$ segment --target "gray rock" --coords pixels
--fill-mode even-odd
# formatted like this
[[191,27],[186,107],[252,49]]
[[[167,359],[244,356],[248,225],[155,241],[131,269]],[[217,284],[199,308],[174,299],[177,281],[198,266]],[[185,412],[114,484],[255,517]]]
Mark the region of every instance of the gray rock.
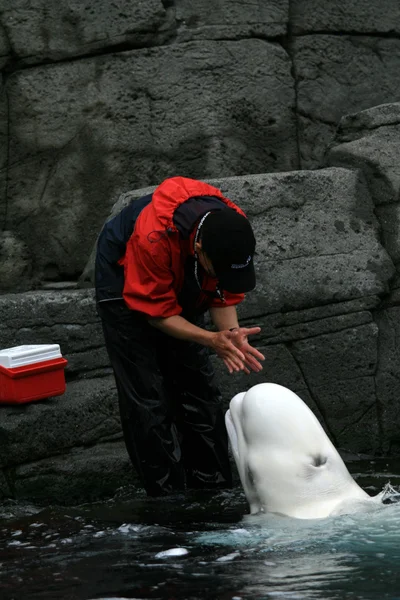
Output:
[[2,470],[0,470],[0,502],[4,500],[12,497],[12,493],[6,477]]
[[[398,158],[400,151],[400,103],[394,103],[377,106],[359,113],[348,115],[341,119],[336,135],[327,154],[326,161],[329,165],[339,166],[344,165],[352,168],[359,169],[363,172],[376,207],[376,213],[381,226],[381,241],[398,269],[400,262],[400,202],[400,168]],[[398,283],[393,284],[398,287]]]
[[46,290],[66,290],[77,289],[77,282],[73,281],[57,281],[53,282],[49,282],[45,284],[42,285],[41,289]]
[[285,35],[288,16],[288,0],[271,0],[266,5],[233,3],[228,0],[220,0],[211,4],[208,0],[193,2],[178,0],[172,2],[124,0],[114,4],[85,0],[79,3],[68,0],[61,6],[52,1],[34,0],[27,5],[23,0],[15,0],[0,11],[0,22],[4,28],[3,49],[0,27],[0,58],[8,54],[8,37],[15,57],[24,64],[40,63],[46,60],[56,61],[81,55],[85,56],[96,53],[166,44],[173,40],[181,42],[197,39],[211,40],[216,39],[235,39],[247,37],[275,37]]
[[377,231],[378,226],[366,187],[353,171],[332,169],[313,172],[294,172],[263,177],[243,178],[237,187],[230,186],[231,195],[240,199],[252,222],[257,240],[257,252],[255,263],[258,274],[258,284],[256,290],[246,298],[245,315],[261,315],[281,311],[297,310],[335,301],[344,301],[365,296],[383,293],[387,288],[387,283],[393,272],[393,266],[379,242]]
[[293,169],[297,163],[297,148],[293,113],[294,91],[288,55],[277,45],[255,40],[194,42],[158,48],[128,52],[19,71],[10,76],[6,86],[10,104],[9,126],[11,130],[7,195],[9,229],[27,245],[34,259],[35,279],[41,281],[73,278],[81,274],[97,235],[111,205],[122,191],[160,181],[174,172],[196,177],[208,177],[224,171],[225,175]]
[[397,160],[400,150],[400,103],[380,105],[357,113],[344,116],[340,122],[335,136],[331,143],[326,159],[327,164],[333,166],[345,166],[362,170],[367,180],[375,205],[391,204],[399,202],[400,186],[400,167]]
[[380,0],[341,0],[329,0],[325,2],[318,0],[290,0],[290,23],[294,34],[301,34],[313,32],[351,33],[378,34],[391,34],[400,33],[400,7],[397,0],[386,0],[384,6]]
[[5,30],[2,24],[1,13],[0,11],[0,70],[4,68],[7,63],[10,56],[10,47],[7,35]]
[[[395,265],[397,270],[399,270],[400,264],[400,203],[387,205],[377,207],[376,214],[379,220],[381,227],[381,237],[383,245],[390,256]],[[391,287],[399,287],[399,285],[392,282]]]
[[[65,395],[21,407],[0,406],[0,498],[28,499],[40,503],[86,501],[113,494],[119,486],[137,482],[123,443],[114,382],[91,289],[75,289],[75,281],[86,267],[78,285],[92,287],[95,241],[105,219],[170,175],[183,174],[212,182],[246,210],[258,237],[258,287],[239,308],[241,323],[261,325],[263,331],[254,341],[267,357],[262,374],[228,376],[219,359],[213,357],[225,409],[233,395],[261,381],[274,381],[295,390],[317,415],[334,444],[358,452],[399,454],[400,448],[398,396],[400,281],[399,58],[400,6],[397,0],[388,0],[384,8],[375,0],[354,2],[299,0],[255,3],[164,1],[103,3],[66,1],[62,6],[45,0],[16,0],[0,7],[0,67],[6,74],[0,84],[0,293],[40,287],[41,291],[0,295],[0,347],[29,343],[59,343],[67,362]],[[301,152],[301,167],[332,167],[310,172],[298,172]],[[288,26],[290,58],[282,47]]]
[[0,229],[7,229],[7,172],[8,150],[8,141],[9,137],[8,133],[8,101],[3,80],[3,76],[0,72]]
[[376,129],[383,126],[395,126],[400,124],[400,102],[381,104],[359,112],[343,116],[339,123],[335,138],[332,145],[334,146],[340,143],[350,142],[367,135],[374,135]]
[[[95,337],[98,347],[93,346],[86,350],[81,350],[77,352],[70,352],[64,356],[69,360],[65,371],[67,380],[74,378],[82,378],[101,377],[112,373],[108,356],[105,347],[100,322],[93,327],[93,336]],[[88,337],[85,344],[89,345],[92,338]]]
[[[115,216],[125,207],[133,201],[153,192],[156,186],[149,187],[143,188],[137,190],[125,192],[121,194],[113,205],[110,212],[105,221],[106,223]],[[94,269],[98,236],[97,236],[84,269],[78,280],[78,288],[94,287],[95,283],[95,276]]]
[[296,361],[287,346],[282,344],[270,345],[265,345],[254,337],[254,343],[258,350],[264,354],[263,371],[260,373],[252,373],[248,375],[240,373],[229,374],[225,367],[218,358],[214,356],[212,360],[216,375],[216,380],[222,395],[223,409],[224,411],[228,409],[230,400],[238,393],[246,391],[251,387],[260,383],[269,382],[275,383],[287,387],[300,395],[318,417],[323,425],[324,420],[317,406],[310,395],[302,373]]
[[[255,323],[263,329],[258,337],[265,343],[272,344],[287,342],[304,339],[344,330],[351,327],[356,327],[372,322],[372,313],[366,310],[357,312],[354,310],[358,302],[339,303],[334,305],[323,306],[312,309],[287,313],[276,314],[256,319]],[[365,298],[366,303],[370,299],[370,308],[378,305],[377,298]],[[336,307],[337,315],[326,316],[330,313],[325,309]],[[250,319],[249,324],[254,323],[254,319]]]
[[[374,323],[370,323],[357,327],[351,327],[338,332],[314,337],[292,343],[293,354],[301,367],[303,375],[310,389],[329,384],[333,381],[343,381],[357,380],[374,375],[377,365],[377,352],[378,326]],[[349,406],[344,410],[350,410]]]
[[0,295],[0,328],[2,341],[8,338],[7,331],[12,329],[12,335],[15,335],[15,331],[23,328],[42,327],[52,327],[56,325],[67,325],[71,327],[75,325],[86,326],[99,321],[95,310],[93,290],[51,290],[47,291],[32,291],[21,294],[12,294]]
[[375,322],[337,332],[291,343],[291,351],[302,372],[305,382],[329,429],[337,446],[369,453],[379,450],[381,442],[377,406],[377,396],[375,388],[374,376],[376,372],[378,359],[378,328]]
[[1,23],[7,35],[14,56],[25,64],[37,63],[46,60],[56,61],[79,55],[87,55],[102,51],[130,47],[142,47],[165,42],[171,34],[174,28],[168,11],[159,0],[134,1],[128,0],[120,0],[115,3],[86,0],[79,2],[68,0],[61,4],[53,0],[31,0],[28,4],[22,0],[15,0],[4,5],[0,12]]
[[69,361],[66,370],[67,379],[78,376],[87,376],[90,371],[109,367],[109,362],[105,350],[100,321],[96,312],[93,290],[76,290],[64,291],[39,291],[22,294],[11,294],[0,296],[0,330],[1,348],[7,348],[24,344],[40,344],[59,343],[63,356]]
[[[370,310],[377,307],[378,297],[371,296],[350,301],[264,317],[262,334],[255,343],[267,357],[262,374],[228,376],[218,359],[213,358],[218,384],[222,392],[224,410],[234,394],[262,381],[273,381],[286,386],[298,393],[313,410],[335,443],[358,452],[377,452],[382,446],[377,417],[375,391],[373,377],[377,367],[377,327],[372,321]],[[0,406],[0,466],[4,472],[0,484],[0,495],[39,502],[77,502],[114,494],[117,487],[132,481],[134,476],[124,449],[110,456],[104,448],[116,448],[121,435],[114,380],[110,377],[69,382],[63,396],[19,407]],[[63,319],[85,319],[85,311],[75,313],[76,307],[92,299],[92,290],[40,292],[14,296],[13,307],[18,314],[16,324],[20,323],[26,313],[32,321],[41,317],[48,320],[49,329],[63,314]],[[12,296],[2,296],[4,307],[9,307]],[[385,394],[386,374],[382,373],[382,389]],[[385,427],[381,432],[385,440]],[[71,339],[70,348],[76,343]]]
[[325,150],[342,116],[369,108],[384,103],[397,102],[400,91],[400,81],[397,76],[400,47],[400,39],[342,35],[338,36],[318,35],[310,35],[296,38],[293,44],[293,56],[297,85],[297,106],[299,117],[299,139],[302,168],[320,167],[323,162]]
[[[263,328],[255,343],[267,357],[262,374],[228,376],[219,360],[213,357],[219,386],[222,392],[224,411],[234,394],[262,381],[274,381],[295,390],[314,411],[333,440],[353,450],[375,452],[380,446],[381,440],[377,438],[376,427],[368,424],[368,435],[361,439],[366,392],[365,387],[371,385],[376,359],[376,330],[370,310],[375,309],[379,301],[375,295],[350,301],[296,311],[267,315],[256,320],[252,316],[248,322],[260,324]],[[0,409],[0,466],[11,475],[18,465],[39,461],[63,454],[73,448],[97,444],[122,438],[113,377],[93,378],[96,368],[104,373],[108,365],[99,322],[92,322],[93,329],[85,339],[85,321],[94,318],[93,290],[34,292],[0,297],[0,313],[9,326],[9,334],[14,326],[18,343],[56,342],[60,340],[53,332],[65,332],[63,344],[69,360],[78,362],[69,373],[69,377],[79,374],[88,378],[80,381],[68,381],[65,395],[28,405],[13,407],[2,405]],[[337,409],[338,398],[345,399],[348,410],[342,414]],[[54,337],[36,339],[33,333],[51,331]],[[93,348],[95,331],[98,335],[97,348]],[[28,327],[17,329],[25,320]],[[354,431],[360,431],[360,435],[352,438]],[[36,322],[40,323],[36,329],[31,325]],[[81,361],[85,355],[89,362]],[[48,326],[40,325],[43,320]]]
[[218,2],[210,2],[210,0],[198,0],[192,3],[185,0],[176,0],[172,3],[174,7],[177,25],[177,30],[176,34],[178,42],[194,39],[225,39],[249,37],[273,37],[286,35],[289,4],[289,0],[270,0],[265,3],[237,3],[230,0],[218,0]]
[[9,467],[64,453],[74,447],[88,446],[107,441],[110,436],[122,435],[114,381],[112,377],[69,382],[64,395],[26,405],[12,406],[0,405],[0,467]]
[[0,231],[0,294],[11,290],[15,291],[23,287],[25,282],[30,279],[32,268],[32,258],[29,253],[26,245],[15,237],[11,231]]
[[314,331],[308,330],[308,336],[298,340],[291,337],[283,326],[280,338],[288,341],[284,344],[265,345],[262,332],[260,341],[254,338],[255,345],[264,355],[263,371],[258,374],[229,374],[215,357],[214,362],[218,384],[223,394],[224,410],[228,407],[229,401],[235,394],[248,389],[253,385],[267,381],[284,385],[298,394],[314,412],[335,444],[361,452],[375,453],[381,449],[381,432],[377,409],[377,394],[375,390],[374,377],[378,360],[378,329],[370,313],[355,313],[313,321]]
[[[334,301],[340,302],[383,293],[388,290],[388,283],[394,272],[393,264],[379,242],[377,222],[367,188],[356,172],[345,169],[324,169],[319,171],[256,175],[208,180],[244,209],[252,223],[257,240],[257,252],[255,263],[258,274],[257,288],[246,299],[241,311],[244,318],[309,308]],[[131,198],[125,194],[113,207],[112,214],[116,214]],[[93,279],[93,261],[85,267],[85,277]],[[95,258],[92,251],[91,262]]]
[[16,468],[13,483],[13,495],[18,500],[27,500],[40,504],[46,505],[54,503],[68,505],[93,501],[101,498],[113,496],[120,487],[137,482],[136,478],[123,442],[100,444],[94,447],[77,448],[61,456],[29,462]]
[[376,385],[374,377],[370,376],[345,382],[332,379],[331,383],[312,389],[312,397],[318,405],[324,409],[324,414],[329,430],[333,435],[333,441],[336,446],[362,453],[375,455],[382,453],[382,441],[386,435],[380,429],[379,410],[376,398]]
[[378,408],[384,433],[382,452],[398,455],[400,451],[400,432],[398,424],[400,417],[400,406],[399,402],[400,394],[399,366],[400,358],[400,350],[398,342],[400,331],[400,307],[396,306],[376,313],[376,321],[379,327],[379,361],[376,376],[376,394],[378,402]]
[[[0,172],[0,222],[4,224],[6,223],[7,213],[7,203],[6,199],[7,195],[7,181],[6,170]],[[0,130],[1,128],[1,119],[0,121]],[[2,153],[0,148],[0,155]]]

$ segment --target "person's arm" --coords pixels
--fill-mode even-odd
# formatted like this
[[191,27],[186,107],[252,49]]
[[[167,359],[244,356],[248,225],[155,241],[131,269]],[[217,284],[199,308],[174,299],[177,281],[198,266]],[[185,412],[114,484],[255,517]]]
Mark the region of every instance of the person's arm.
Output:
[[220,331],[229,330],[233,328],[239,328],[236,306],[232,305],[233,306],[215,307],[211,307],[209,310],[212,321],[216,328]]
[[154,327],[160,330],[164,333],[178,339],[195,342],[205,346],[210,346],[213,335],[213,333],[207,330],[201,328],[188,321],[180,315],[174,315],[169,317],[152,317],[148,319],[149,323]]
[[210,332],[191,323],[183,317],[179,315],[174,315],[169,317],[161,318],[150,317],[148,320],[150,324],[164,333],[178,339],[195,342],[213,349],[216,353],[225,363],[230,373],[234,371],[246,370],[245,363],[245,357],[242,351],[230,340],[231,334],[229,331]]

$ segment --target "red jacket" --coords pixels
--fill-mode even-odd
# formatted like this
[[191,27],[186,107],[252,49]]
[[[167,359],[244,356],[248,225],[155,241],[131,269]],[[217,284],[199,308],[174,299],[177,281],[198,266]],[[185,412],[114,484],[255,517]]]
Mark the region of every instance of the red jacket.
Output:
[[[223,196],[220,190],[203,182],[182,177],[173,177],[160,184],[153,193],[152,200],[142,211],[136,221],[134,231],[127,243],[125,256],[119,261],[124,267],[125,282],[123,292],[124,300],[130,309],[142,312],[152,317],[169,317],[183,312],[177,297],[184,281],[184,268],[187,257],[194,254],[194,235],[196,227],[189,239],[184,240],[173,222],[173,216],[176,209],[190,198],[201,196],[214,196],[241,214],[245,214],[232,202]],[[213,307],[236,305],[243,300],[245,294],[232,294],[224,291],[225,301],[210,298],[208,304]],[[206,275],[202,283],[202,289],[215,292],[217,280]]]

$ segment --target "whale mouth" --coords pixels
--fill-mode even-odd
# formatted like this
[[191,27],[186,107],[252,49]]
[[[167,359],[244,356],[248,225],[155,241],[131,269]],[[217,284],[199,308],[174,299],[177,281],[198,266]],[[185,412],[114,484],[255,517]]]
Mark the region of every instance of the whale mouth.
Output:
[[[244,491],[250,506],[250,511],[252,515],[263,511],[261,502],[259,497],[254,478],[251,468],[247,462],[245,454],[242,447],[242,455],[238,447],[243,443],[244,437],[242,431],[237,431],[230,409],[228,409],[225,416],[225,422],[231,449],[239,474]],[[241,443],[239,442],[239,438],[241,439]]]
[[233,421],[231,411],[228,409],[225,416],[225,420],[228,436],[232,451],[234,457],[237,464],[239,460],[239,450],[238,437],[235,425]]

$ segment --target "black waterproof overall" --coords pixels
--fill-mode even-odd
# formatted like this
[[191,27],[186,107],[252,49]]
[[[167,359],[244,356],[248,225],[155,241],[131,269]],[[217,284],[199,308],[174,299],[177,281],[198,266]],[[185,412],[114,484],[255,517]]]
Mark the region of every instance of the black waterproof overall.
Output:
[[[142,208],[151,200],[150,196],[135,201],[106,225],[99,237],[96,261],[96,287],[98,312],[102,320],[105,342],[115,377],[118,393],[120,413],[125,442],[131,460],[148,495],[158,495],[188,488],[209,488],[230,487],[232,483],[228,451],[228,443],[219,391],[214,382],[214,375],[207,348],[195,343],[178,340],[161,332],[149,324],[144,314],[130,310],[122,299],[123,271],[115,262],[123,255],[126,243],[133,231],[135,221]],[[203,327],[202,308],[193,309],[199,286],[194,278],[193,259],[189,258],[185,270],[185,282],[179,298],[184,318]],[[111,270],[115,281],[119,280],[119,286],[109,286]]]

